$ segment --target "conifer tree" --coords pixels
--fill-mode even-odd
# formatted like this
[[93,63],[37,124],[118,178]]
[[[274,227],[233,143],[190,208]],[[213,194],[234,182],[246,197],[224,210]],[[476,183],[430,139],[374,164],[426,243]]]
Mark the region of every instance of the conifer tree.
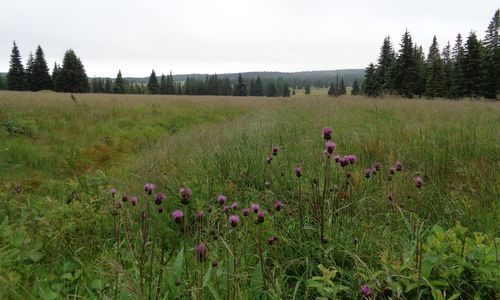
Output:
[[341,78],[338,91],[338,95],[345,95],[347,94],[346,87],[345,82],[344,84],[344,80],[345,79]]
[[[415,70],[414,93],[415,95],[422,96],[425,92],[426,77],[425,76],[426,67],[425,62],[425,57],[422,46],[417,46],[415,43],[414,52]],[[410,98],[412,97],[411,95]]]
[[392,89],[392,74],[393,66],[395,59],[395,55],[391,41],[388,35],[384,40],[383,44],[381,48],[379,58],[377,64],[377,69],[376,76],[378,76],[377,82],[380,86],[380,89],[385,93]]
[[118,71],[117,76],[114,82],[113,89],[113,93],[118,94],[124,94],[125,92],[125,82],[122,76],[121,70]]
[[159,90],[159,94],[167,94],[167,80],[165,75],[163,73],[160,78]]
[[5,83],[3,78],[4,77],[0,75],[0,90],[4,90],[5,88]]
[[249,84],[249,96],[256,96],[255,93],[255,79],[253,78],[251,78]]
[[360,91],[360,89],[356,78],[355,77],[353,84],[351,92],[351,95],[359,95]]
[[[410,33],[406,30],[401,41],[399,53],[394,66],[394,72],[393,87],[398,94],[407,97],[412,97],[417,91],[418,70],[415,58],[417,57]],[[370,91],[379,94],[373,90],[377,87],[377,82],[372,82],[373,79],[366,77],[364,84],[366,85],[365,92]]]
[[27,89],[26,84],[26,79],[25,75],[24,68],[21,61],[21,57],[19,53],[19,49],[14,41],[11,55],[10,64],[9,70],[6,77],[7,85],[7,90],[14,90],[21,91]]
[[75,52],[71,49],[66,51],[63,60],[63,64],[59,71],[58,69],[57,82],[57,90],[64,92],[70,92],[83,93],[88,92],[89,88],[89,82],[83,65],[80,59],[76,56]]
[[283,85],[283,91],[282,96],[285,97],[290,97],[290,91],[288,83],[285,81]]
[[33,79],[32,77],[33,73],[34,57],[32,53],[30,51],[28,58],[25,71],[26,81],[26,86],[27,90],[29,90],[33,91]]
[[305,95],[309,95],[311,92],[311,88],[310,84],[307,84],[305,87]]
[[156,75],[154,70],[152,70],[152,71],[147,84],[147,87],[149,94],[158,94],[159,92],[159,88],[158,79]]
[[442,87],[443,91],[443,96],[449,98],[451,97],[451,83],[452,69],[451,48],[451,47],[449,40],[447,44],[443,49],[442,53],[443,69],[443,83]]
[[237,96],[247,96],[247,91],[246,86],[242,77],[241,72],[238,76],[237,83],[235,87],[235,91],[234,95]]
[[483,83],[485,79],[484,73],[482,51],[482,46],[475,33],[471,32],[469,35],[465,45],[464,62],[464,75],[466,94],[469,97],[479,97],[482,95],[482,91]]
[[500,39],[499,35],[500,23],[500,9],[497,9],[486,31],[486,35],[484,39],[484,49],[485,47],[484,63],[486,67],[485,74],[486,72],[486,79],[484,83],[484,96],[488,98],[496,98],[500,92]]
[[296,95],[296,93],[295,86],[292,90],[292,95]]
[[333,82],[331,82],[327,93],[328,93],[329,96],[336,96],[337,94],[337,92]]
[[44,90],[48,90],[53,89],[54,85],[48,69],[47,63],[45,59],[44,52],[39,44],[35,53],[35,57],[34,62],[32,68],[31,81],[31,89],[34,91]]
[[105,80],[104,87],[104,91],[102,92],[107,93],[112,93],[112,84],[111,79],[107,78]]
[[363,87],[363,93],[368,96],[371,97],[375,97],[380,96],[380,92],[381,92],[379,83],[378,82],[379,78],[376,73],[376,68],[374,64],[370,63],[365,72],[365,77]]
[[258,76],[255,82],[255,96],[264,96],[264,89],[262,81],[260,77],[261,76]]
[[266,96],[269,97],[276,97],[277,95],[277,90],[276,85],[274,81],[271,81],[267,83],[266,88]]
[[176,94],[176,88],[174,78],[172,74],[172,72],[170,72],[166,79],[166,94],[172,95]]
[[434,35],[433,40],[428,53],[426,64],[426,74],[425,95],[428,97],[444,97],[444,76],[443,63],[440,52],[436,36]]
[[465,86],[464,69],[464,55],[465,57],[464,51],[462,37],[460,33],[459,33],[456,38],[455,44],[452,50],[452,68],[451,77],[450,98],[459,98],[465,96],[466,92]]

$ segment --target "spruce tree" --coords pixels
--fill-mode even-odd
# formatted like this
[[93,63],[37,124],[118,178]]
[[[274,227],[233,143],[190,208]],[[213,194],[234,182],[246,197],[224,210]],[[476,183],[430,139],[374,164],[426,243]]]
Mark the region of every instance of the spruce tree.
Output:
[[174,78],[172,74],[172,72],[170,72],[166,79],[166,94],[172,95],[176,94],[176,88]]
[[159,94],[167,94],[167,80],[165,75],[163,73],[160,78],[159,90]]
[[347,94],[346,87],[345,82],[344,84],[344,80],[345,79],[341,78],[338,91],[338,95],[345,95]]
[[25,75],[24,68],[21,61],[21,57],[19,53],[19,49],[14,41],[11,55],[10,64],[9,70],[6,77],[7,85],[7,90],[14,90],[21,91],[27,89],[26,84],[26,79]]
[[482,51],[482,46],[475,33],[471,32],[468,37],[467,41],[465,45],[464,62],[464,75],[466,94],[469,97],[480,97],[482,94],[482,89],[485,78],[484,73]]
[[374,64],[370,63],[365,72],[365,77],[363,87],[363,93],[368,96],[371,97],[375,97],[380,96],[381,91],[379,87],[380,86],[378,82],[379,78],[376,73],[376,68]]
[[261,76],[258,76],[255,82],[255,96],[264,96],[264,89],[262,81],[260,77]]
[[255,93],[255,79],[253,78],[251,78],[249,84],[249,96],[256,96]]
[[414,93],[415,95],[422,96],[425,92],[425,83],[426,85],[425,74],[426,68],[425,61],[425,57],[422,46],[417,46],[415,43],[414,52],[415,70]]
[[106,93],[110,93],[108,94],[112,93],[112,83],[111,79],[107,78],[105,79],[104,88],[103,86],[104,91],[102,92]]
[[486,67],[485,73],[486,76],[484,84],[484,96],[488,98],[496,98],[500,92],[500,39],[499,35],[500,23],[500,9],[497,9],[486,31],[486,35],[484,39],[484,49],[485,47],[484,64]]
[[392,88],[392,75],[393,65],[395,61],[395,55],[391,41],[389,36],[384,38],[383,44],[381,48],[380,53],[377,64],[377,70],[376,75],[378,78],[377,82],[380,86],[380,89],[385,93],[389,92]]
[[0,75],[0,90],[4,90],[5,89],[5,85],[4,80],[2,75]]
[[443,87],[442,85],[443,92],[443,96],[449,98],[451,97],[451,82],[452,70],[451,47],[449,40],[447,44],[443,49],[442,53],[443,69]]
[[295,86],[292,90],[292,95],[296,95],[296,93]]
[[[398,94],[407,97],[412,97],[417,91],[418,70],[415,58],[417,57],[410,33],[406,30],[402,37],[398,56],[395,63],[394,68],[393,87]],[[370,78],[370,81],[365,80],[364,84],[369,87],[365,87],[365,94],[367,90],[379,94],[375,91],[377,82],[370,82],[375,80]]]
[[58,76],[57,80],[58,90],[65,92],[80,93],[84,93],[89,91],[89,82],[83,65],[80,59],[76,56],[75,52],[71,49],[66,51],[63,59],[63,63],[62,67],[58,71]]
[[159,88],[158,79],[156,75],[154,70],[152,70],[152,71],[147,84],[147,88],[149,92],[149,94],[158,94],[159,92]]
[[266,96],[269,97],[276,97],[277,95],[277,90],[276,85],[274,81],[269,81],[266,87]]
[[360,91],[360,87],[359,86],[356,78],[355,77],[351,92],[351,95],[359,95]]
[[37,48],[35,55],[35,59],[32,68],[32,73],[31,75],[32,79],[31,88],[33,91],[46,90],[50,90],[54,88],[53,81],[49,73],[49,69],[46,62],[45,58],[44,53],[40,45]]
[[30,51],[28,58],[25,71],[26,80],[26,84],[27,90],[29,90],[33,91],[33,73],[34,57],[32,53]]
[[283,89],[282,96],[285,97],[290,97],[290,91],[288,83],[285,81],[283,85]]
[[118,94],[124,94],[125,92],[125,82],[122,76],[121,70],[118,71],[117,76],[114,82],[113,89],[113,93]]
[[307,95],[311,94],[311,88],[310,84],[307,84],[305,87],[305,95]]
[[443,63],[440,52],[436,36],[434,36],[433,40],[428,53],[426,64],[425,77],[426,75],[425,94],[428,97],[444,97],[444,76]]
[[235,87],[235,91],[234,95],[237,96],[247,96],[247,91],[246,86],[242,77],[241,72],[238,76],[237,83]]
[[333,82],[331,82],[327,93],[330,96],[336,96],[337,94],[336,89]]
[[459,33],[456,38],[455,44],[452,50],[452,68],[451,77],[450,98],[459,98],[465,96],[466,92],[465,84],[464,71],[464,55],[465,57],[464,51],[462,37],[460,33]]

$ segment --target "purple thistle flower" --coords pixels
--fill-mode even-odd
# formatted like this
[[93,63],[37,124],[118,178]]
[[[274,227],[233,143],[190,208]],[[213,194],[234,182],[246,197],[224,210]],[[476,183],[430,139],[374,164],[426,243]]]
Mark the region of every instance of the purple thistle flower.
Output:
[[336,156],[333,156],[334,161],[338,163],[340,161],[341,157],[338,155],[334,155]]
[[236,210],[238,208],[239,204],[238,202],[234,202],[231,204],[231,208],[234,210]]
[[423,180],[420,176],[416,176],[415,179],[415,185],[417,188],[421,188],[423,185]]
[[207,211],[209,212],[207,213],[211,213],[213,209],[213,205],[208,205]]
[[256,203],[254,203],[251,205],[251,209],[255,212],[253,213],[258,213],[258,212],[260,209],[260,205]]
[[387,198],[389,202],[392,202],[394,198],[394,197],[392,192],[389,192]]
[[272,154],[275,156],[279,153],[280,149],[280,147],[278,146],[273,146],[272,149]]
[[360,290],[362,295],[363,296],[367,298],[370,298],[373,294],[373,290],[368,286],[370,285],[366,284],[362,286]]
[[326,126],[323,130],[323,136],[325,140],[330,140],[332,137],[333,130],[331,128],[327,127]]
[[164,199],[165,199],[165,195],[164,194],[160,192],[161,193],[157,193],[156,196],[155,200],[155,204],[160,205],[161,205]]
[[147,194],[151,195],[154,191],[156,188],[157,187],[153,184],[151,183],[147,183],[144,185],[144,189]]
[[122,200],[123,202],[127,202],[128,200],[128,195],[124,194],[122,196]]
[[159,206],[158,209],[159,214],[163,213],[164,211],[164,207],[163,206]]
[[197,257],[198,261],[202,262],[205,261],[206,257],[207,248],[205,243],[200,243],[197,247]]
[[229,220],[231,224],[232,227],[236,227],[240,222],[240,218],[236,215],[231,215],[229,218]]
[[257,224],[260,224],[264,222],[265,212],[261,210],[260,209],[257,213]]
[[111,194],[113,198],[114,198],[117,192],[118,191],[114,188],[111,189]]
[[272,245],[276,244],[275,243],[278,239],[278,238],[274,236],[268,239],[268,244],[272,246]]
[[389,171],[388,171],[390,175],[394,175],[395,173],[395,168],[393,167],[389,167]]
[[295,167],[294,171],[296,175],[296,176],[300,178],[302,175],[302,169],[299,167]]
[[346,154],[345,159],[347,159],[350,164],[354,164],[357,160],[357,159],[356,155],[350,154],[351,155],[347,155]]
[[373,167],[376,171],[380,171],[381,169],[381,163],[380,162],[376,162],[374,165],[374,167]]
[[203,219],[205,215],[206,214],[202,211],[198,211],[196,214],[196,219],[201,222]]
[[226,196],[222,195],[219,195],[217,201],[218,199],[219,204],[224,205],[227,200]]
[[327,141],[326,144],[326,151],[330,154],[332,154],[336,147],[336,144],[330,141]]
[[396,164],[396,170],[398,171],[402,171],[403,167],[400,161],[397,161]]
[[176,223],[180,223],[184,216],[184,214],[182,210],[176,210],[172,212],[172,217]]
[[186,187],[181,187],[183,188],[180,188],[179,192],[181,195],[182,201],[181,199],[182,204],[186,205],[189,204],[189,201],[191,197],[192,192],[191,189],[190,189]]
[[132,196],[131,198],[131,202],[132,206],[135,206],[138,202],[138,198],[136,196]]
[[247,217],[250,213],[250,208],[243,208],[242,212],[243,214],[243,216]]
[[276,211],[280,211],[283,207],[283,203],[281,201],[277,200],[275,203],[274,208],[275,206]]
[[223,209],[224,213],[228,213],[230,211],[230,207],[228,206],[224,206]]
[[266,158],[266,162],[269,164],[271,164],[271,163],[273,159],[272,155],[268,155]]
[[348,158],[346,157],[340,157],[338,163],[339,163],[341,167],[344,167],[350,164],[348,163],[350,162]]
[[365,168],[364,174],[366,178],[370,178],[371,173],[372,175],[372,170],[371,168],[367,168],[366,170]]

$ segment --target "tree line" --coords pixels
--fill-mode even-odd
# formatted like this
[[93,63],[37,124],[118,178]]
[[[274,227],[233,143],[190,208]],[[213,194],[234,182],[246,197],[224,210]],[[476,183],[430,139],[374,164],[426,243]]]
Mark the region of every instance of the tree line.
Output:
[[406,30],[401,39],[400,48],[396,54],[389,36],[384,39],[376,65],[371,62],[366,69],[365,77],[361,91],[368,96],[375,97],[386,95],[397,95],[410,98],[415,97],[429,97],[458,98],[465,97],[476,98],[480,97],[489,98],[497,98],[500,92],[500,41],[499,37],[500,17],[500,10],[497,10],[488,26],[484,39],[480,40],[472,30],[464,43],[462,35],[458,33],[453,48],[449,41],[441,50],[435,35],[426,57],[424,53],[422,47],[413,42],[411,34]]

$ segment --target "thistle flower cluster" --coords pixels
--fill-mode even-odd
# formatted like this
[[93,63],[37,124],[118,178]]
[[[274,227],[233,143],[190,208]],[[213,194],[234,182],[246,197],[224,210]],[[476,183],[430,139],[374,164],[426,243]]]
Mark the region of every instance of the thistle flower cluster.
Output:
[[180,189],[179,192],[181,196],[181,200],[182,204],[186,205],[189,204],[192,192],[191,189],[187,188],[188,187],[184,187]]
[[150,183],[146,183],[144,186],[144,191],[149,195],[151,195],[154,191],[156,188],[156,186],[154,184]]

